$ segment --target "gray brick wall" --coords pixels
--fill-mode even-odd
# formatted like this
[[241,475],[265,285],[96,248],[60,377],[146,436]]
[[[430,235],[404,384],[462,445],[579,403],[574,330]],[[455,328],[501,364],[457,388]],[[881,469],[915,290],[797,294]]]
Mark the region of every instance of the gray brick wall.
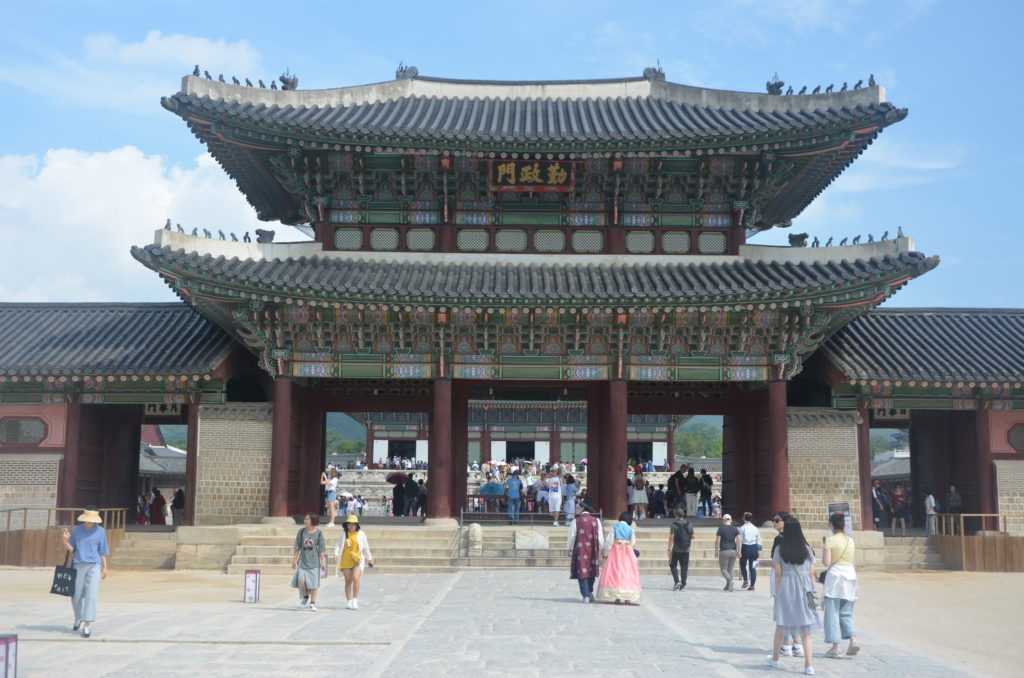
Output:
[[998,512],[1002,514],[1011,514],[1007,520],[1007,533],[1016,536],[1024,536],[1024,460],[995,460],[998,508]]
[[[57,482],[59,466],[62,455],[56,454],[12,454],[0,455],[0,510],[25,508],[46,509],[56,507],[57,497]],[[28,525],[29,529],[46,526],[47,514],[43,511],[33,511],[28,514]],[[12,529],[22,529],[22,513],[12,513]],[[6,516],[4,516],[0,529],[6,529]]]
[[257,521],[269,513],[269,486],[272,431],[272,405],[263,403],[216,406],[203,406],[199,413],[195,520],[197,525],[210,525]]
[[788,408],[788,439],[791,509],[805,527],[822,528],[827,526],[828,503],[846,501],[850,502],[854,530],[862,530],[860,507],[860,480],[858,460],[857,431],[859,416],[855,413],[840,412],[824,408]]

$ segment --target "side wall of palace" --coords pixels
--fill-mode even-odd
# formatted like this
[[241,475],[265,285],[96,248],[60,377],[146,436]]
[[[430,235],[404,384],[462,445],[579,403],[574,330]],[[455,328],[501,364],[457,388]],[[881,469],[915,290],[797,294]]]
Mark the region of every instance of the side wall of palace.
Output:
[[[60,464],[64,456],[67,406],[63,405],[21,404],[0,404],[0,426],[15,427],[16,423],[28,420],[41,423],[42,439],[29,445],[14,443],[0,443],[0,509],[49,509],[57,507],[57,488]],[[11,529],[19,529],[26,520],[29,528],[44,526],[47,520],[46,511],[33,511],[26,514],[15,512],[11,515]],[[6,529],[6,516],[3,516],[5,523],[0,529]]]
[[268,514],[269,504],[270,468],[273,406],[268,403],[238,403],[229,405],[205,406],[200,407],[197,440],[197,471],[195,517],[195,525],[216,525],[255,522]]
[[1009,514],[1006,525],[1007,532],[1014,536],[1024,536],[1024,460],[1014,459],[1004,459],[994,461],[997,487],[998,509],[1000,513]]
[[860,420],[858,413],[843,412],[824,408],[807,408],[789,407],[788,412],[788,451],[791,505],[790,511],[798,517],[806,528],[826,528],[829,503],[849,501],[854,530],[861,530],[860,474],[858,464],[858,446],[857,427]]

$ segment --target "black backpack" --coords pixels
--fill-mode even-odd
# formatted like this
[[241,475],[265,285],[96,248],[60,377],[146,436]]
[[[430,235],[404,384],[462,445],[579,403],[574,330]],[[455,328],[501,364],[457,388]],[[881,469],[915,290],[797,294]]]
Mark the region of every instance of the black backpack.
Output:
[[678,551],[688,551],[692,542],[692,528],[687,520],[679,521],[678,520],[673,522],[671,529],[674,535],[673,550]]

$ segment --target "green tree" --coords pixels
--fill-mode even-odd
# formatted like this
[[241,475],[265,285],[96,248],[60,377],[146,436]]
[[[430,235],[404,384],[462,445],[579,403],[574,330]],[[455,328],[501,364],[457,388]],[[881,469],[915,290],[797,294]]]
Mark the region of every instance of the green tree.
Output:
[[723,439],[721,426],[707,421],[697,420],[692,420],[685,423],[677,429],[675,438],[677,455],[691,457],[709,457],[718,458],[722,457]]

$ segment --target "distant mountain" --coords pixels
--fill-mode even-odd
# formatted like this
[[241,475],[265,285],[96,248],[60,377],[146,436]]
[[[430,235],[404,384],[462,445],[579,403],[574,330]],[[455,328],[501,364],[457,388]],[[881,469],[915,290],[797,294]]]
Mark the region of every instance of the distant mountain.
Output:
[[345,413],[339,413],[333,412],[327,413],[326,422],[326,427],[328,432],[333,431],[343,440],[347,440],[365,442],[366,438],[366,431],[364,426]]

